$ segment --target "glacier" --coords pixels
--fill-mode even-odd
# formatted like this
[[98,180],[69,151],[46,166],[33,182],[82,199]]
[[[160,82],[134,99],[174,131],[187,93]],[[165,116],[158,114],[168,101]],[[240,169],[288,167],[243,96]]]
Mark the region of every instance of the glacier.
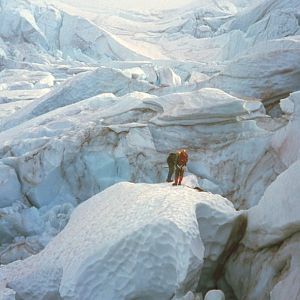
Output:
[[[97,4],[91,0],[85,3],[50,0],[0,0],[0,299],[97,299],[248,300],[297,300],[300,296],[297,284],[300,278],[299,241],[300,115],[300,5],[298,0],[283,1],[277,0],[226,0],[178,2],[159,6],[149,2],[142,10],[141,3]],[[168,171],[166,160],[168,153],[184,148],[188,150],[189,158],[182,187],[173,187],[165,182]]]

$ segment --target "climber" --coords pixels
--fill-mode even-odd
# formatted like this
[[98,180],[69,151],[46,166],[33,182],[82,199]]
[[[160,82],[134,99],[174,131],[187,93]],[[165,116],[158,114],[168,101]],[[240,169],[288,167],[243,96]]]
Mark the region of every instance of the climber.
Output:
[[167,161],[169,170],[167,179],[166,181],[168,182],[172,182],[172,177],[175,169],[177,154],[175,153],[170,153],[168,156]]
[[173,184],[174,186],[179,185],[181,185],[184,173],[184,168],[186,165],[188,161],[188,156],[187,151],[183,149],[184,150],[178,151],[176,155],[175,174],[175,181]]

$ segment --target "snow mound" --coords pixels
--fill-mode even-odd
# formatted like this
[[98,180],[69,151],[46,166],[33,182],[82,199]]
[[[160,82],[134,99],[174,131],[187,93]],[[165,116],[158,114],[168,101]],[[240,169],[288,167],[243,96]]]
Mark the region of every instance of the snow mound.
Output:
[[55,295],[67,299],[169,299],[174,295],[184,295],[191,289],[195,288],[198,282],[204,258],[205,245],[203,245],[202,232],[210,233],[211,221],[199,222],[198,215],[200,211],[209,215],[216,213],[221,214],[227,219],[230,214],[232,223],[238,215],[229,201],[217,195],[202,193],[183,187],[173,187],[167,184],[156,185],[119,183],[86,201],[76,208],[68,224],[62,232],[52,240],[42,252],[22,262],[16,262],[3,267],[0,275],[2,287],[7,286],[14,290],[17,296],[27,299],[41,299],[43,295]]

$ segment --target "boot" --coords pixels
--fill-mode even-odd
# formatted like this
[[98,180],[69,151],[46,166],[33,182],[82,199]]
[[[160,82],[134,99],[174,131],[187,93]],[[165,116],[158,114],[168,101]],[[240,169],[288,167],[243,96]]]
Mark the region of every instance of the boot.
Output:
[[176,186],[178,185],[178,179],[180,178],[176,177],[175,178],[175,182],[171,185]]
[[178,185],[182,185],[181,184],[183,177],[179,177]]
[[170,178],[169,176],[166,180],[166,182],[172,182],[171,176]]

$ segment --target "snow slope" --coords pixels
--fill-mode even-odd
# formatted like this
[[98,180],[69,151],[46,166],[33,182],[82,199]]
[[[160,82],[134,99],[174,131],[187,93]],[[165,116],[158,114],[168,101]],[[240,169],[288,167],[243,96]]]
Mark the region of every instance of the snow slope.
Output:
[[[233,208],[232,204],[221,196],[198,192],[191,189],[180,187],[174,188],[167,184],[155,185],[120,183],[93,197],[76,208],[66,228],[39,254],[23,261],[19,261],[2,268],[0,275],[1,288],[6,285],[15,291],[17,296],[25,299],[30,295],[31,299],[44,299],[48,294],[55,298],[74,299],[126,299],[130,298],[153,299],[169,299],[174,295],[183,295],[190,289],[197,285],[204,259],[204,251],[220,256],[233,228],[233,224],[239,215]],[[218,219],[202,217],[213,213]],[[222,232],[213,233],[226,223]],[[214,244],[208,236],[215,237],[218,243]]]

